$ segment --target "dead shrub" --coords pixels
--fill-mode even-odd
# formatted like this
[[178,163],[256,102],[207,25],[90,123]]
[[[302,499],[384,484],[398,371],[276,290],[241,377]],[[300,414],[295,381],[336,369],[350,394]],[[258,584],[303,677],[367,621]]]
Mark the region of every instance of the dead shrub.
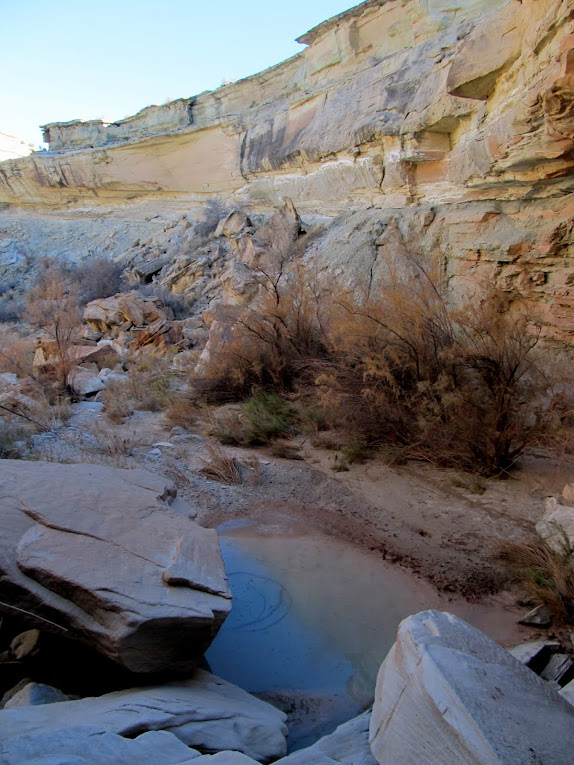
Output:
[[220,317],[219,324],[222,337],[211,350],[207,361],[201,365],[199,374],[194,377],[193,384],[199,396],[212,403],[245,399],[258,389],[267,389],[280,393],[291,390],[309,359],[323,354],[324,344],[320,297],[314,279],[299,264],[288,268],[288,258],[282,255],[268,270],[253,268],[254,279],[259,283],[259,296],[247,307],[230,307]]
[[121,422],[126,417],[131,415],[135,410],[157,412],[166,410],[178,396],[174,387],[175,375],[169,366],[169,359],[159,358],[151,354],[145,354],[129,361],[127,375],[124,379],[111,380],[105,390],[101,392],[100,399],[104,404],[104,411],[111,420],[117,423]]
[[134,412],[134,402],[132,396],[132,389],[130,385],[126,384],[126,380],[110,380],[104,391],[99,395],[99,399],[104,403],[103,410],[110,421],[116,424],[120,424]]
[[503,547],[500,558],[513,570],[516,579],[525,589],[533,603],[544,605],[560,619],[570,623],[574,623],[574,551],[566,536],[562,551],[556,551],[544,542],[533,542],[520,545],[508,544]]
[[24,311],[26,306],[25,295],[23,289],[14,284],[5,284],[0,286],[0,323],[18,322]]
[[130,456],[137,445],[135,441],[129,437],[116,432],[98,423],[91,427],[90,431],[97,440],[97,445],[95,451],[109,457],[123,457]]
[[203,220],[195,225],[194,232],[199,239],[203,240],[207,240],[210,235],[214,233],[220,221],[228,215],[231,210],[221,197],[216,196],[209,199],[203,207]]
[[17,375],[22,378],[29,377],[33,377],[34,341],[30,336],[26,337],[22,336],[15,331],[3,330],[0,340],[0,373],[12,373]]
[[101,299],[109,297],[121,292],[125,287],[123,280],[123,266],[102,255],[90,257],[80,263],[69,266],[67,270],[70,279],[78,284],[79,301],[82,306],[96,299]]
[[276,441],[270,446],[270,451],[273,456],[277,458],[292,460],[302,460],[304,459],[300,451],[299,447],[288,442],[284,441]]
[[72,347],[78,339],[81,320],[79,308],[78,286],[72,280],[66,280],[58,268],[46,265],[35,286],[27,295],[27,309],[25,317],[30,324],[39,328],[54,342],[54,359],[53,372],[55,381],[61,390],[69,391],[68,380],[69,372],[75,364]]
[[188,397],[182,394],[175,394],[174,397],[167,406],[164,412],[164,416],[168,423],[174,426],[178,426],[183,427],[189,430],[197,423],[199,412],[197,404]]
[[9,419],[0,426],[0,459],[24,459],[27,452],[28,441],[34,430],[21,421],[19,421],[16,419]]
[[359,440],[370,445],[389,444],[400,448],[407,456],[490,476],[507,474],[528,446],[539,439],[547,427],[551,402],[546,396],[550,384],[537,363],[534,351],[540,334],[521,305],[509,306],[507,297],[491,289],[477,293],[462,311],[450,308],[431,273],[413,259],[407,276],[390,283],[377,297],[360,301],[353,297],[338,298],[334,303],[329,360],[315,364],[317,391],[332,426],[347,432],[349,440]]

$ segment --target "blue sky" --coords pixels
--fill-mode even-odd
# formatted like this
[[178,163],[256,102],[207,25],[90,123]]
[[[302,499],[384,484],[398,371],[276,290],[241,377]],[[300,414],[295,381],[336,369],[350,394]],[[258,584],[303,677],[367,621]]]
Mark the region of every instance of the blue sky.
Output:
[[152,104],[194,95],[202,91],[219,87],[224,79],[235,80],[256,73],[293,55],[302,49],[294,40],[316,24],[357,4],[351,0],[289,0],[283,3],[266,0],[99,0],[89,3],[82,0],[0,0],[2,43],[0,47],[0,129],[34,143],[42,141],[38,125],[56,121],[102,118],[107,121],[118,120]]

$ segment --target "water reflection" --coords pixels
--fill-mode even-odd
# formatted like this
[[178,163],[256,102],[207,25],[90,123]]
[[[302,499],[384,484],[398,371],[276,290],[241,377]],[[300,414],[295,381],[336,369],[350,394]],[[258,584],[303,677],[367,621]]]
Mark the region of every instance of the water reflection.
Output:
[[219,530],[222,549],[233,597],[233,610],[206,655],[213,672],[251,692],[283,691],[303,691],[307,697],[329,699],[328,706],[337,719],[324,720],[323,733],[371,704],[378,667],[395,640],[397,627],[401,619],[424,608],[431,591],[425,585],[402,571],[387,564],[376,555],[326,536],[270,535],[252,525],[225,526]]

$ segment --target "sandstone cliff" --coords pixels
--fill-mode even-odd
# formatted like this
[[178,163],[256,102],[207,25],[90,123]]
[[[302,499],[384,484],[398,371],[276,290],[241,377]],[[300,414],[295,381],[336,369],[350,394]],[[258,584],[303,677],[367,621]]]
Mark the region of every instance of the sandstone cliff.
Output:
[[289,196],[307,222],[328,224],[311,248],[319,266],[350,274],[350,283],[384,272],[384,262],[404,251],[441,256],[446,277],[458,292],[480,277],[497,283],[510,292],[527,293],[540,306],[546,336],[573,342],[574,264],[572,258],[574,207],[574,13],[570,0],[479,0],[455,3],[444,0],[369,0],[308,32],[298,40],[306,46],[300,54],[262,73],[217,90],[149,109],[119,123],[56,123],[44,128],[50,151],[0,164],[0,177],[0,268],[17,268],[40,252],[84,256],[92,252],[126,253],[135,240],[159,236],[185,212],[192,219],[214,194],[253,213],[267,213]]

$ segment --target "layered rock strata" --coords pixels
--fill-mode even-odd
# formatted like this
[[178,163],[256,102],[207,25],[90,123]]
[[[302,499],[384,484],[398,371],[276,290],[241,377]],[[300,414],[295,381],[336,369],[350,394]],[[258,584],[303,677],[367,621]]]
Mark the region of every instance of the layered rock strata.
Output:
[[523,293],[532,299],[547,337],[572,342],[574,286],[573,233],[574,209],[574,15],[569,0],[482,0],[455,3],[444,0],[370,0],[330,20],[300,38],[306,47],[300,54],[264,72],[218,90],[149,109],[114,125],[90,122],[47,125],[51,151],[0,164],[0,202],[11,209],[0,218],[0,264],[17,271],[23,260],[43,251],[82,257],[91,252],[127,253],[134,241],[155,236],[185,212],[198,219],[207,200],[219,194],[233,206],[244,205],[249,214],[267,212],[288,196],[309,223],[323,222],[325,248],[363,229],[368,257],[381,259],[395,246],[397,229],[406,248],[416,256],[441,258],[446,279],[456,294],[482,279],[507,291],[510,297]]

